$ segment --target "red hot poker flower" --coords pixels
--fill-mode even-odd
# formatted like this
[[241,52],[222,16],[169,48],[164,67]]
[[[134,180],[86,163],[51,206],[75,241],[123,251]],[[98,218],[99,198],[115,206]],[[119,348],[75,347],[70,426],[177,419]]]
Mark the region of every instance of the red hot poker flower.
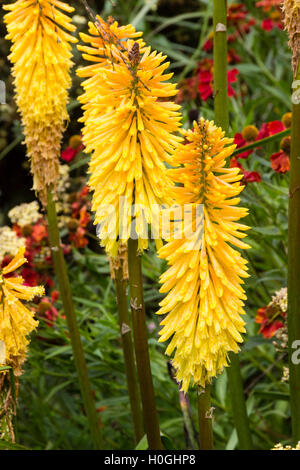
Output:
[[271,165],[274,171],[278,173],[286,173],[290,168],[290,163],[289,156],[282,150],[279,152],[275,153],[270,157]]
[[267,311],[268,307],[265,307],[258,309],[256,317],[256,323],[261,324],[259,331],[265,338],[269,339],[273,337],[275,333],[278,329],[283,327],[283,323],[279,320],[274,321],[272,322],[269,317],[268,318]]

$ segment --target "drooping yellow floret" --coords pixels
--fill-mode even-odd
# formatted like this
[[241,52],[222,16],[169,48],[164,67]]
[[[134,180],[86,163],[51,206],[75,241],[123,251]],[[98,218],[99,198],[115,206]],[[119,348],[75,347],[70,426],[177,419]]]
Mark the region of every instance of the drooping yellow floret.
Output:
[[242,342],[241,333],[245,332],[243,319],[239,316],[244,313],[242,301],[246,299],[242,286],[242,278],[247,276],[246,262],[234,247],[245,249],[250,247],[240,240],[245,236],[244,232],[248,227],[239,223],[239,219],[247,215],[247,209],[235,206],[240,202],[238,196],[243,188],[238,181],[243,177],[237,168],[225,168],[225,161],[232,153],[235,147],[230,139],[224,137],[224,132],[212,122],[201,119],[198,124],[194,122],[193,130],[183,131],[186,139],[186,145],[181,144],[175,155],[178,164],[184,166],[167,171],[174,181],[180,184],[174,188],[174,198],[181,207],[185,206],[195,213],[197,207],[203,209],[198,212],[198,217],[191,218],[193,224],[185,220],[171,239],[159,252],[159,256],[167,260],[171,267],[161,276],[162,287],[160,292],[169,292],[160,305],[159,314],[168,314],[162,322],[161,341],[165,341],[172,337],[166,353],[170,355],[176,348],[173,364],[177,371],[177,380],[182,383],[182,390],[187,391],[190,381],[203,387],[227,365],[227,355],[229,351],[238,352],[238,343]]
[[[142,32],[137,32],[132,25],[119,26],[118,22],[111,17],[106,22],[97,14],[95,23],[89,21],[89,35],[83,33],[79,33],[82,41],[90,45],[77,45],[78,49],[83,52],[82,58],[94,64],[87,66],[78,69],[77,74],[82,77],[92,77],[89,83],[93,83],[97,86],[98,82],[97,71],[101,69],[102,66],[108,63],[112,65],[115,59],[113,58],[111,47],[114,45],[122,52],[126,46],[126,42],[128,39],[132,39],[139,43],[139,47],[143,47],[144,43],[142,39],[137,39],[142,36]],[[96,90],[95,91],[95,95],[97,95]]]
[[[172,154],[181,138],[175,134],[179,128],[180,115],[178,111],[179,106],[167,99],[177,94],[176,85],[164,82],[171,78],[172,74],[163,74],[169,64],[164,62],[165,57],[143,45],[142,40],[135,42],[132,38],[137,34],[131,26],[121,28],[115,27],[111,40],[106,39],[109,35],[97,26],[93,31],[99,35],[98,43],[93,37],[90,41],[93,48],[93,55],[85,58],[93,57],[97,64],[79,71],[80,76],[90,76],[83,83],[84,93],[79,99],[83,103],[84,117],[83,139],[87,151],[92,153],[89,184],[93,192],[93,209],[95,213],[95,224],[99,224],[98,235],[110,256],[116,256],[119,242],[126,242],[130,235],[130,226],[132,219],[136,216],[136,229],[139,240],[139,251],[148,247],[148,223],[152,226],[153,235],[158,234],[159,205],[167,201],[166,196],[171,185],[171,180],[166,173],[165,162],[173,163]],[[135,209],[130,213],[131,205],[135,205]],[[120,41],[127,35],[129,39]]]
[[68,99],[67,91],[71,84],[69,71],[72,64],[71,43],[77,40],[68,32],[73,32],[76,28],[71,24],[71,20],[64,12],[71,13],[74,9],[66,3],[56,0],[18,0],[13,3],[3,7],[10,12],[5,15],[4,20],[7,25],[8,35],[5,37],[13,42],[9,58],[13,64],[13,74],[18,108],[21,114],[24,127],[25,141],[34,179],[33,189],[38,191],[44,204],[46,200],[46,185],[56,184],[58,177],[58,166],[61,137],[68,117],[66,106]]
[[[1,270],[0,275],[0,366],[8,365],[14,368],[14,373],[19,374],[21,370],[21,366],[25,359],[29,341],[27,335],[37,327],[38,323],[34,318],[34,314],[23,304],[23,300],[30,301],[36,296],[40,296],[44,295],[44,288],[41,286],[31,287],[23,285],[24,280],[21,276],[16,277],[10,275],[28,260],[24,256],[25,247],[19,249],[18,253],[8,265]],[[6,277],[9,273],[10,277]]]

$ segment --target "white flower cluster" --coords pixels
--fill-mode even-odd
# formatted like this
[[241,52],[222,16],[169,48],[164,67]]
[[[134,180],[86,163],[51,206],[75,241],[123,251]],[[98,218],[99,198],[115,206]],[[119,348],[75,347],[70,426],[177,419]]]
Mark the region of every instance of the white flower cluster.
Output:
[[59,179],[57,185],[57,195],[60,200],[61,196],[65,194],[67,188],[70,187],[71,182],[70,181],[70,169],[69,165],[68,165],[62,164],[64,165],[59,165]]
[[85,17],[80,15],[74,15],[72,18],[72,22],[75,24],[79,25],[83,25],[87,23],[87,21]]
[[26,240],[22,237],[18,237],[16,233],[8,226],[0,227],[0,263],[1,263],[5,255],[15,256],[18,252],[19,248],[25,246]]
[[14,207],[14,208],[9,211],[8,215],[12,223],[15,223],[22,227],[36,223],[41,217],[41,213],[39,211],[39,205],[37,201],[34,201],[30,203],[24,203]]
[[284,446],[280,443],[276,444],[271,450],[300,450],[300,441],[299,441],[296,446],[297,447],[293,447],[289,445]]
[[285,287],[276,292],[274,296],[272,296],[272,300],[269,305],[274,305],[278,306],[281,310],[283,313],[287,312],[287,304],[288,300],[287,295],[287,288]]
[[289,382],[289,368],[287,367],[283,367],[283,375],[281,379],[281,381],[282,383],[287,382]]
[[71,186],[70,173],[70,169],[69,165],[64,164],[59,166],[59,173],[60,177],[57,186],[57,195],[58,199],[56,203],[56,207],[58,215],[58,225],[60,229],[65,228],[70,219],[71,207],[70,203],[68,202],[69,196],[67,189]]

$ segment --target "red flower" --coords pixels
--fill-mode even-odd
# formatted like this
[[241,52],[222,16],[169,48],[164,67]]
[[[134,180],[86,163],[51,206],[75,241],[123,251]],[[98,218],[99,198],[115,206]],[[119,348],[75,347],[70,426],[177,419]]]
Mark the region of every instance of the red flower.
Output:
[[54,303],[58,300],[59,296],[59,291],[55,290],[53,290],[51,294],[51,302]]
[[273,135],[277,133],[282,132],[285,128],[282,122],[278,120],[277,121],[273,121],[268,123],[267,125],[268,127],[269,135]]
[[9,255],[5,255],[3,258],[3,259],[1,263],[1,269],[2,269],[9,264],[12,259],[13,258]]
[[80,210],[80,214],[79,223],[81,227],[86,227],[88,223],[89,223],[91,218],[90,215],[87,210],[86,206],[83,206]]
[[73,160],[73,159],[76,155],[78,153],[77,150],[71,147],[67,147],[66,149],[62,151],[61,155],[61,159],[67,162],[69,162]]
[[40,243],[42,240],[47,238],[48,236],[47,228],[46,227],[44,223],[42,222],[43,223],[38,223],[34,225],[32,233],[32,237],[35,242]]
[[269,136],[268,123],[263,123],[260,129],[258,136],[257,135],[257,140],[260,140]]
[[86,197],[89,193],[89,186],[87,185],[85,185],[82,189],[79,195],[79,197]]
[[256,1],[256,6],[259,7],[264,8],[262,9],[266,12],[270,10],[274,7],[280,7],[282,0],[262,0],[257,2]]
[[256,23],[256,20],[254,18],[250,18],[250,19],[247,23],[242,26],[242,29],[243,33],[248,34],[250,31],[252,25],[253,27]]
[[248,12],[244,5],[242,3],[240,4],[235,4],[231,5],[228,9],[227,20],[229,26],[239,26],[241,22],[245,19]]
[[230,166],[231,168],[236,167],[241,168],[239,169],[243,170],[243,168],[241,164],[237,159],[236,157],[232,157],[230,161]]
[[206,41],[203,46],[203,50],[207,52],[208,52],[212,51],[213,47],[213,39],[210,39],[206,40]]
[[235,95],[235,93],[233,89],[230,85],[230,83],[234,83],[237,81],[237,77],[238,73],[239,73],[237,69],[232,69],[227,72],[228,81],[228,96],[230,97]]
[[290,168],[290,162],[289,157],[282,149],[281,151],[274,154],[270,157],[271,165],[274,171],[278,172],[279,173],[286,173]]
[[266,18],[268,19],[264,19],[261,24],[262,29],[266,30],[264,31],[269,31],[273,30],[274,26],[274,22],[270,19],[272,18]]
[[[237,148],[241,148],[245,146],[247,143],[243,138],[241,133],[237,133],[234,137],[234,144],[236,144]],[[254,150],[249,150],[238,154],[236,158],[241,158],[243,159],[248,158],[248,157],[253,151]]]
[[68,147],[61,153],[61,157],[64,161],[68,162],[72,161],[75,156],[82,150],[83,150],[84,146],[82,143],[82,136],[80,135],[74,135],[70,137]]
[[63,244],[62,247],[63,253],[65,256],[70,254],[72,250],[72,249],[71,245],[67,245]]
[[54,323],[56,320],[58,316],[58,312],[56,308],[54,307],[52,299],[50,301],[48,297],[44,297],[39,304],[37,310],[40,314],[40,315],[44,317],[48,326],[53,327]]
[[84,228],[79,226],[75,232],[74,233],[70,233],[69,238],[74,244],[75,247],[77,248],[81,248],[85,247],[88,243],[88,239],[85,237],[86,231]]
[[200,96],[203,101],[205,101],[210,97],[213,95],[213,76],[212,72],[206,70],[199,72],[199,82],[198,89]]
[[260,129],[258,136],[257,135],[257,140],[260,140],[280,132],[284,130],[285,128],[282,122],[277,120],[276,121],[272,121],[267,123],[263,123]]
[[241,62],[241,58],[240,57],[234,50],[235,49],[230,48],[228,51],[227,60],[229,64],[235,63],[239,63]]
[[[205,101],[213,95],[213,64],[212,62],[209,70],[204,70],[200,67],[198,68],[199,80],[198,90],[202,100]],[[232,69],[227,72],[228,80],[228,96],[230,97],[236,95],[233,89],[229,84],[237,81],[238,69]]]
[[244,170],[244,182],[247,183],[261,182],[261,176],[258,172],[254,171],[248,171]]
[[279,329],[283,327],[283,323],[279,320],[271,321],[273,320],[268,317],[268,307],[265,307],[258,309],[256,317],[256,323],[261,324],[259,331],[264,337],[269,339],[270,338],[274,336],[275,332]]
[[21,276],[22,276],[24,280],[24,284],[28,286],[36,286],[38,285],[39,277],[37,273],[32,267],[26,267],[23,267],[21,271]]
[[244,176],[242,182],[245,184],[249,183],[260,182],[261,180],[261,176],[258,172],[252,171],[252,172],[245,170],[240,162],[236,157],[232,157],[230,161],[230,167],[238,167],[243,174]]

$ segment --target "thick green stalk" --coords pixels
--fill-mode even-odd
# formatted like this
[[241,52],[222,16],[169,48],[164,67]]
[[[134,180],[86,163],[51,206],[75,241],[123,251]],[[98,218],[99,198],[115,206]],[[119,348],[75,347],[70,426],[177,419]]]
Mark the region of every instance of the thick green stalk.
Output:
[[210,408],[210,385],[207,385],[205,390],[198,387],[197,393],[198,407],[199,434],[199,440],[200,450],[213,450],[213,442],[212,419],[212,411]]
[[47,211],[49,235],[52,254],[53,259],[60,292],[67,321],[79,382],[82,397],[90,429],[91,435],[95,449],[102,449],[102,434],[100,422],[96,409],[91,390],[87,367],[84,355],[75,311],[72,298],[71,289],[61,244],[57,220],[56,207],[55,203],[53,199],[53,191],[49,188],[47,194],[48,198]]
[[148,343],[143,288],[141,261],[141,257],[138,253],[138,240],[129,239],[128,244],[128,262],[129,274],[130,296],[130,301],[132,316],[132,321],[134,336],[134,341],[136,360],[143,410],[145,428],[147,436],[149,449],[162,449],[159,426],[158,416],[156,407],[155,398],[148,347]]
[[138,385],[132,338],[130,327],[130,322],[128,310],[126,287],[127,289],[127,281],[123,277],[123,270],[121,266],[116,272],[116,276],[115,280],[118,308],[119,322],[120,328],[126,375],[127,384],[134,430],[136,444],[140,441],[144,434],[142,414]]
[[281,139],[286,136],[287,136],[291,133],[291,129],[285,129],[285,130],[265,138],[260,140],[258,140],[252,143],[236,149],[232,154],[232,156],[235,156],[246,151],[256,148],[271,142]]
[[252,439],[249,424],[243,386],[243,382],[241,372],[241,367],[238,355],[231,353],[229,354],[230,362],[230,367],[227,368],[229,390],[231,398],[233,418],[237,432],[240,450],[249,450],[253,448]]
[[[289,347],[289,375],[290,395],[292,426],[292,432],[294,444],[300,441],[300,366],[296,351],[299,350],[300,340],[300,289],[299,285],[300,273],[300,251],[299,247],[300,233],[300,138],[299,134],[300,124],[300,104],[293,104],[292,117],[291,145],[290,166],[289,218],[288,241],[288,325]],[[300,67],[298,67],[297,80],[300,80]]]
[[227,133],[229,126],[228,99],[227,68],[227,0],[213,0],[213,10],[214,52],[214,105],[215,123],[219,126]]
[[[229,126],[228,97],[227,74],[227,0],[213,0],[213,7],[214,46],[214,100],[215,124],[221,127],[227,134]],[[231,364],[227,370],[232,406],[234,422],[237,432],[239,443],[239,447],[245,449],[252,449],[252,443],[247,413],[239,360],[238,356],[231,354],[229,356]]]
[[14,421],[15,413],[15,409],[16,405],[14,395],[14,383],[11,382],[11,375],[7,373],[0,372],[0,440],[4,440],[8,442],[15,442]]

